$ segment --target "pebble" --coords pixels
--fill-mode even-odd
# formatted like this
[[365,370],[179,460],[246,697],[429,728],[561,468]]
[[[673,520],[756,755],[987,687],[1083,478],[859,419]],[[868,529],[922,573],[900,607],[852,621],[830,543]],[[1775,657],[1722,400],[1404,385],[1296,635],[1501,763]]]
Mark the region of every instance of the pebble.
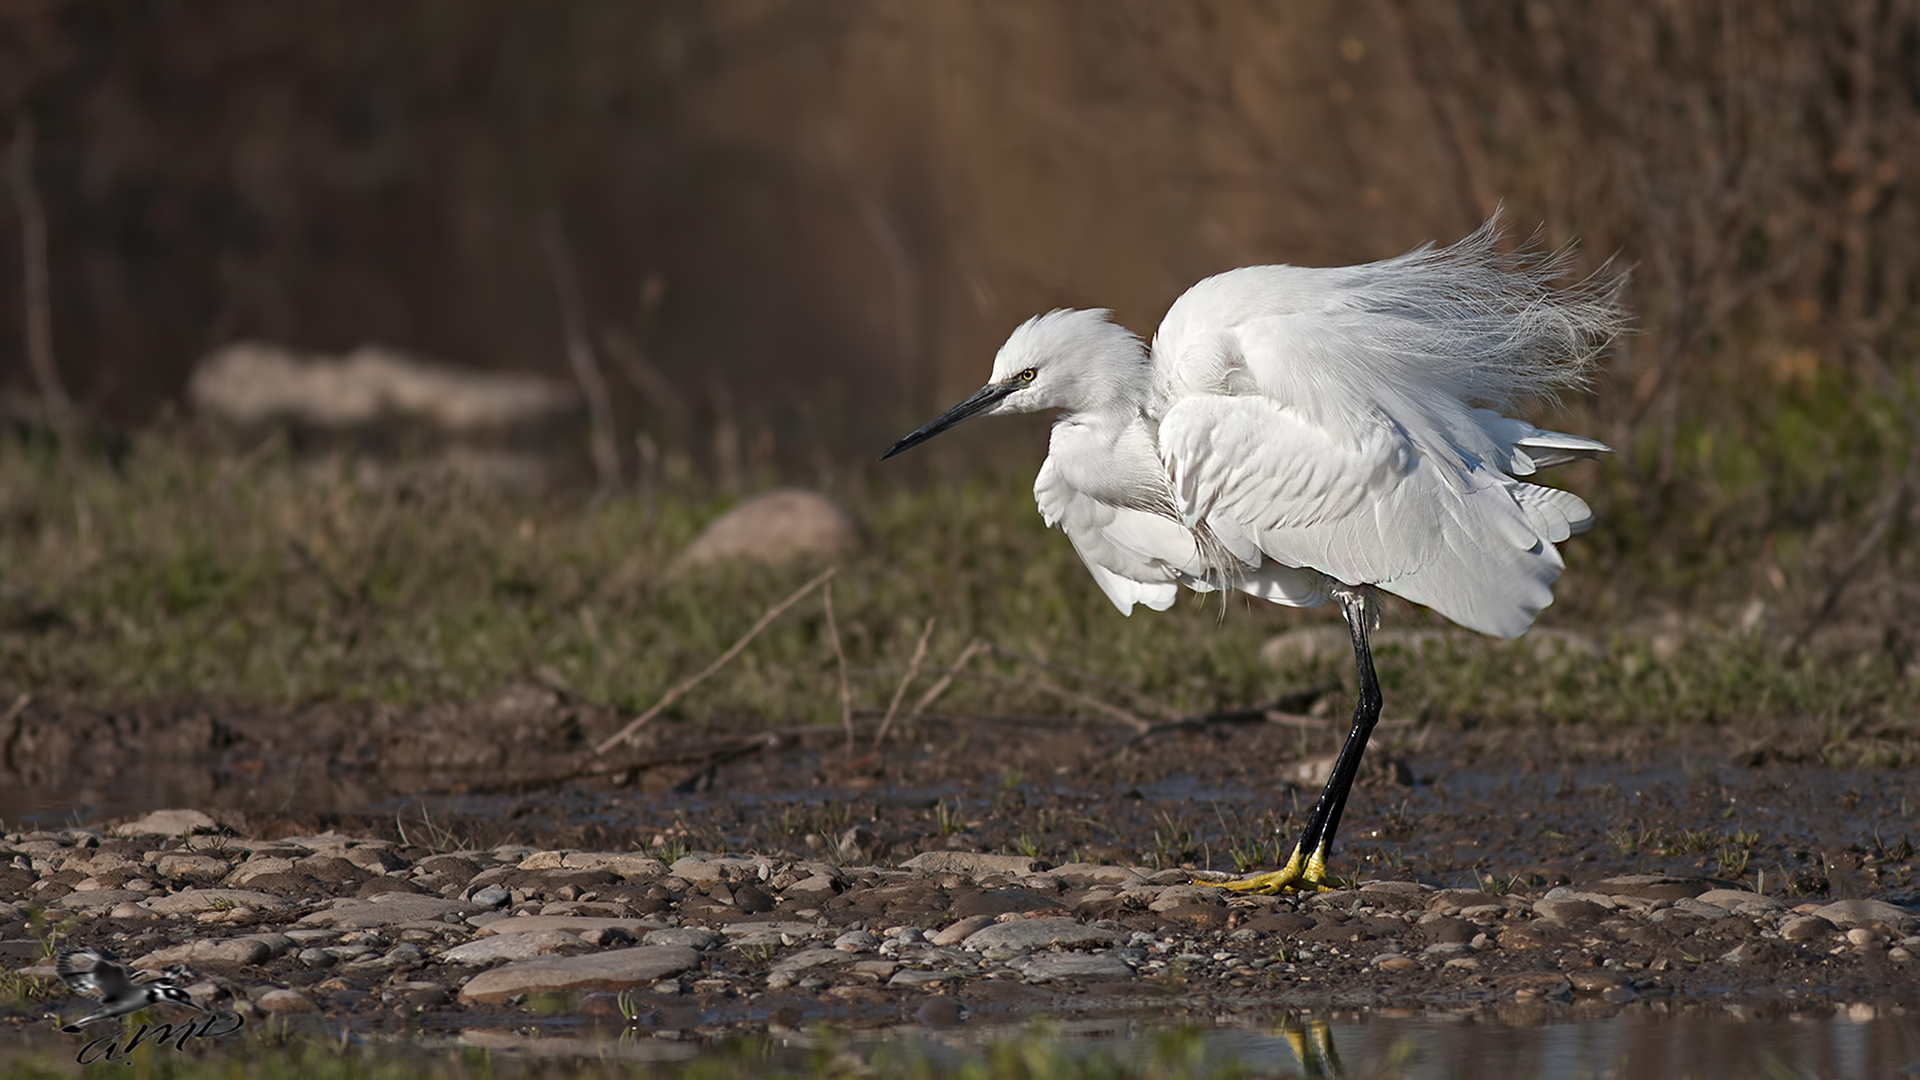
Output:
[[191,809],[169,809],[154,811],[133,821],[114,827],[113,834],[122,837],[149,836],[179,836],[201,831],[212,832],[218,829],[217,823],[209,816],[203,812]]
[[559,991],[629,989],[680,974],[698,966],[702,955],[695,949],[677,946],[656,945],[606,951],[564,958],[545,957],[515,961],[475,976],[462,986],[459,996],[462,1001],[499,1003],[520,995]]
[[1817,937],[1833,933],[1837,929],[1834,925],[1818,915],[1803,915],[1790,918],[1781,924],[1779,933],[1783,939],[1792,942],[1804,942],[1812,940]]
[[267,991],[254,1000],[254,1005],[262,1012],[271,1015],[279,1015],[317,1011],[317,1007],[311,998],[297,990],[278,988]]
[[1134,977],[1134,969],[1121,957],[1111,952],[1098,953],[1069,953],[1047,954],[1021,958],[1008,966],[1029,982],[1044,982],[1068,979],[1094,979],[1103,980],[1128,979]]
[[870,932],[859,930],[840,935],[833,942],[833,948],[844,952],[855,953],[875,951],[879,948],[880,940]]
[[438,957],[442,963],[479,965],[582,949],[587,945],[579,936],[555,929],[534,932],[483,937],[447,950]]
[[[232,1004],[246,1014],[373,1007],[448,1009],[554,991],[698,995],[676,1009],[773,990],[800,990],[826,1001],[889,990],[953,1005],[940,1024],[965,1020],[954,994],[1173,977],[1189,988],[1323,987],[1424,969],[1442,993],[1505,994],[1535,1009],[1588,1008],[1727,978],[1731,964],[1753,979],[1788,958],[1874,954],[1908,965],[1920,948],[1920,915],[1880,899],[1799,905],[1701,879],[1638,875],[1505,895],[1387,880],[1311,896],[1240,897],[1196,885],[1187,871],[1082,863],[1051,868],[1032,858],[941,850],[900,864],[841,868],[816,860],[694,852],[668,863],[637,853],[502,848],[437,855],[332,834],[262,842],[235,837],[142,833],[111,840],[73,829],[59,834],[0,835],[0,864],[21,871],[0,894],[0,921],[24,919],[26,901],[66,910],[87,930],[133,936],[138,962],[204,964],[221,970],[194,990],[211,1000],[238,975],[254,982],[253,1000]],[[272,980],[321,979],[292,991]],[[1605,967],[1576,966],[1581,951]],[[46,963],[23,969],[54,976]]]
[[447,915],[466,916],[479,910],[473,905],[456,899],[416,894],[387,892],[364,898],[351,897],[335,899],[327,909],[309,914],[298,920],[299,925],[354,929],[395,926],[405,923],[443,920]]
[[169,915],[228,911],[243,906],[256,910],[276,910],[291,907],[291,902],[272,895],[255,891],[223,888],[187,890],[146,900],[143,905],[156,913]]
[[1865,899],[1852,899],[1830,903],[1819,908],[1814,914],[1843,929],[1873,923],[1883,924],[1902,934],[1911,933],[1920,926],[1920,916],[1910,909],[1884,901]]
[[672,945],[704,950],[711,948],[720,941],[720,936],[712,931],[695,927],[675,927],[658,929],[647,931],[641,940],[647,945]]
[[963,948],[979,952],[1002,951],[1012,955],[1050,946],[1094,943],[1118,944],[1124,938],[1121,934],[1065,917],[1031,918],[987,926],[967,936],[961,944]]
[[995,917],[990,915],[978,915],[961,919],[935,934],[930,940],[936,946],[957,946],[973,934],[995,924]]
[[232,966],[250,966],[264,962],[272,956],[274,950],[268,943],[256,937],[224,939],[205,939],[152,951],[136,959],[134,963],[137,968],[155,970],[171,964],[208,964]]

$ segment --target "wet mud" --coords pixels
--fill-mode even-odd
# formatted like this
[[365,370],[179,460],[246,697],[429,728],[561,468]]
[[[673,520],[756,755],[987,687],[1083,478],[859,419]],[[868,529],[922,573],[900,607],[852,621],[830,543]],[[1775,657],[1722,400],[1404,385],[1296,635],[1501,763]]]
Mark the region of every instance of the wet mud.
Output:
[[[398,715],[369,705],[99,711],[28,703],[0,730],[13,783],[0,789],[0,950],[10,971],[47,967],[34,918],[63,920],[63,935],[153,963],[179,956],[205,978],[198,992],[240,1009],[340,1016],[367,1027],[450,1032],[528,1021],[707,1035],[826,1022],[856,1029],[1054,1017],[1225,1017],[1349,1010],[1366,1017],[1476,1013],[1504,1022],[1650,1017],[1730,1000],[1757,1016],[1910,1007],[1920,941],[1910,839],[1914,773],[1754,761],[1716,727],[1665,740],[1602,730],[1385,726],[1347,813],[1334,866],[1353,886],[1306,896],[1233,896],[1194,883],[1281,860],[1341,736],[1338,720],[1232,718],[1145,731],[1057,719],[918,718],[874,749],[872,718],[847,729],[648,724],[636,746],[594,757],[619,718],[530,685],[477,704]],[[640,966],[574,982],[515,981],[516,966],[594,960]],[[191,807],[206,817],[131,830],[124,823],[158,807]]]

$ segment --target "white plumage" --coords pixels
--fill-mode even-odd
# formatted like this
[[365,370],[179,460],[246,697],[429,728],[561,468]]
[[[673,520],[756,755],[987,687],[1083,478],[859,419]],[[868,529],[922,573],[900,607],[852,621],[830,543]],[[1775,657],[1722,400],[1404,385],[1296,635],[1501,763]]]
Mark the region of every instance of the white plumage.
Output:
[[1065,532],[1100,587],[1124,615],[1138,604],[1164,611],[1184,586],[1201,591],[1231,588],[1277,603],[1310,607],[1337,598],[1351,624],[1362,689],[1354,730],[1288,868],[1244,886],[1274,889],[1324,881],[1324,859],[1380,702],[1366,641],[1375,617],[1370,588],[1398,594],[1469,628],[1502,638],[1523,634],[1546,605],[1564,564],[1554,545],[1589,527],[1593,514],[1579,496],[1525,481],[1539,469],[1608,451],[1593,439],[1539,429],[1498,411],[1579,384],[1622,320],[1617,281],[1554,287],[1566,264],[1560,256],[1502,257],[1496,220],[1457,244],[1359,266],[1325,269],[1265,265],[1230,271],[1199,282],[1172,304],[1149,347],[1100,310],[1056,310],[1019,325],[999,351],[987,386],[888,449],[890,457],[974,415],[1059,409],[1034,492],[1043,520]]
[[1548,283],[1561,267],[1556,259],[1501,260],[1492,223],[1457,245],[1346,268],[1251,267],[1207,278],[1171,307],[1149,349],[1098,311],[1055,311],[1018,327],[996,358],[992,387],[1032,370],[1035,377],[980,412],[1062,409],[1034,490],[1043,518],[1064,531],[1116,608],[1168,608],[1181,584],[1201,589],[1229,586],[1275,602],[1307,607],[1325,601],[1335,587],[1372,585],[1430,607],[1463,626],[1504,638],[1522,633],[1546,605],[1563,564],[1553,545],[1590,526],[1592,513],[1577,495],[1521,481],[1539,468],[1606,451],[1596,440],[1534,428],[1491,409],[1576,384],[1620,320],[1611,289],[1595,286],[1556,291]]

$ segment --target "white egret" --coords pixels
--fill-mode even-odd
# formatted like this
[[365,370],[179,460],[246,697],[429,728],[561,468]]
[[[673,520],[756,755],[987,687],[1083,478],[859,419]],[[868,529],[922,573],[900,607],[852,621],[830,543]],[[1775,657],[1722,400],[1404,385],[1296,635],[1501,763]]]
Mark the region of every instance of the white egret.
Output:
[[1555,287],[1567,266],[1564,254],[1503,257],[1496,218],[1457,244],[1348,268],[1247,267],[1204,279],[1172,304],[1149,347],[1101,310],[1057,310],[1020,324],[998,352],[987,385],[888,449],[889,458],[973,416],[1059,409],[1034,491],[1043,520],[1064,530],[1099,586],[1124,615],[1137,604],[1165,611],[1182,585],[1201,592],[1231,588],[1279,604],[1305,607],[1337,600],[1350,628],[1360,691],[1350,734],[1284,868],[1228,882],[1229,889],[1270,892],[1326,886],[1328,854],[1382,700],[1369,649],[1380,589],[1425,606],[1474,631],[1509,639],[1529,629],[1564,565],[1554,545],[1592,524],[1590,507],[1572,493],[1523,481],[1538,469],[1609,451],[1597,440],[1540,429],[1495,410],[1580,385],[1624,319],[1617,278]]

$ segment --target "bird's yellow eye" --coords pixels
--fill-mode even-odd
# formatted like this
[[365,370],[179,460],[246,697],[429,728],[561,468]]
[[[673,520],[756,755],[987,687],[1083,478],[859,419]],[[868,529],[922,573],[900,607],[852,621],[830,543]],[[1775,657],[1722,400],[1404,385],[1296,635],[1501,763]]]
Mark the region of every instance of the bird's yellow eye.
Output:
[[1029,368],[1022,371],[1017,375],[1017,379],[1023,383],[1031,383],[1036,376],[1036,369]]

